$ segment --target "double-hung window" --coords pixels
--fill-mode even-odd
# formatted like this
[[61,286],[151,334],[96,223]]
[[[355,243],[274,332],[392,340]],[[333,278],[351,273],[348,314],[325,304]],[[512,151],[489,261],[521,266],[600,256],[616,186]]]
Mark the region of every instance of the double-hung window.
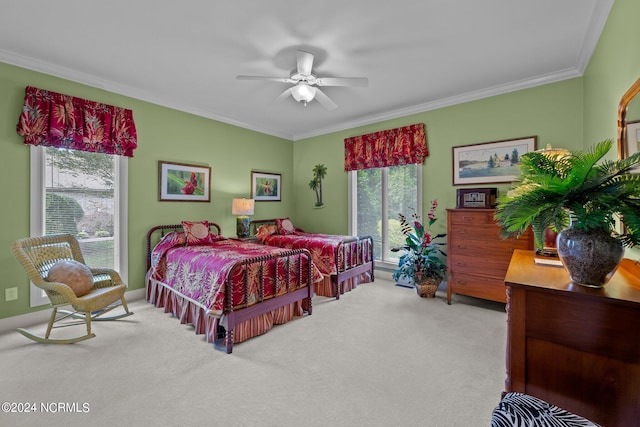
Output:
[[[63,148],[36,146],[31,146],[31,235],[36,236],[48,234],[65,233],[72,234],[78,239],[86,263],[91,267],[113,268],[119,273],[127,284],[127,158],[108,154],[79,151]],[[30,302],[32,307],[50,302],[42,290],[32,285]]]

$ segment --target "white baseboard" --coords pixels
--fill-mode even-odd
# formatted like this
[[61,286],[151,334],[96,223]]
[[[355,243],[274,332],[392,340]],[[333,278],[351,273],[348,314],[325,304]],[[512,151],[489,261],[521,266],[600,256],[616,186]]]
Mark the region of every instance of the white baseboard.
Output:
[[[51,313],[50,309],[45,309],[33,312],[6,318],[0,320],[0,334],[3,334],[7,332],[13,331],[18,328],[28,327],[34,325],[48,322]],[[141,288],[125,292],[125,296],[128,302],[146,298],[145,297],[145,288]]]

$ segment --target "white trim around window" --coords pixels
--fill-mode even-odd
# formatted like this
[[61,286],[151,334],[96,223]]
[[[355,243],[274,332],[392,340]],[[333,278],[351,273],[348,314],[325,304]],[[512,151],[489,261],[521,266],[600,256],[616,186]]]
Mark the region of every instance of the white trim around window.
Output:
[[[128,229],[127,225],[128,195],[128,166],[127,157],[121,156],[116,156],[115,169],[115,189],[114,196],[117,215],[114,222],[114,232],[117,236],[114,249],[115,268],[121,276],[124,283],[128,283]],[[42,236],[45,231],[45,147],[30,145],[30,236]],[[30,307],[35,307],[51,303],[45,293],[30,283]]]

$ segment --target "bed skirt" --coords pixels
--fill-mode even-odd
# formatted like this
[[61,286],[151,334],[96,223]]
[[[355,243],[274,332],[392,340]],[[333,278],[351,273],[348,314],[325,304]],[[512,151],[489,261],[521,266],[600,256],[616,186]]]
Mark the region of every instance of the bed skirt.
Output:
[[[323,275],[323,280],[315,283],[314,286],[314,293],[319,296],[330,297],[336,297],[334,287],[332,280],[332,276],[328,275]],[[371,274],[367,273],[363,273],[357,276],[347,279],[343,281],[340,287],[341,295],[356,288],[360,284],[372,282]]]
[[[147,283],[147,301],[159,308],[163,308],[165,313],[169,313],[178,318],[181,324],[189,324],[194,326],[196,334],[204,334],[208,343],[212,343],[221,348],[227,345],[224,332],[225,320],[224,315],[220,318],[209,314],[207,309],[197,302],[178,293],[161,282],[151,279]],[[237,325],[234,331],[233,343],[238,343],[267,332],[276,324],[283,324],[297,317],[302,316],[304,312],[302,303],[298,301],[279,308],[245,321]]]

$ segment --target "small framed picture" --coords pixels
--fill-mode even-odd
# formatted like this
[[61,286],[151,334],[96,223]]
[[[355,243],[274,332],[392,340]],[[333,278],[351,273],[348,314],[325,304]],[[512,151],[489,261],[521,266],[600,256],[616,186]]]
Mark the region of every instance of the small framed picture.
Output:
[[180,163],[176,163],[164,161],[158,161],[159,179],[159,201],[182,201],[209,202],[211,193],[210,184],[211,168],[208,166],[202,166]]
[[281,201],[281,174],[252,171],[251,174],[251,178],[252,198],[256,201]]
[[625,149],[623,154],[625,158],[630,156],[640,151],[640,121],[634,121],[626,124],[626,134]]
[[452,147],[453,161],[453,185],[496,183],[507,183],[515,181],[521,173],[519,167],[521,156],[536,149],[537,136],[523,138]]

